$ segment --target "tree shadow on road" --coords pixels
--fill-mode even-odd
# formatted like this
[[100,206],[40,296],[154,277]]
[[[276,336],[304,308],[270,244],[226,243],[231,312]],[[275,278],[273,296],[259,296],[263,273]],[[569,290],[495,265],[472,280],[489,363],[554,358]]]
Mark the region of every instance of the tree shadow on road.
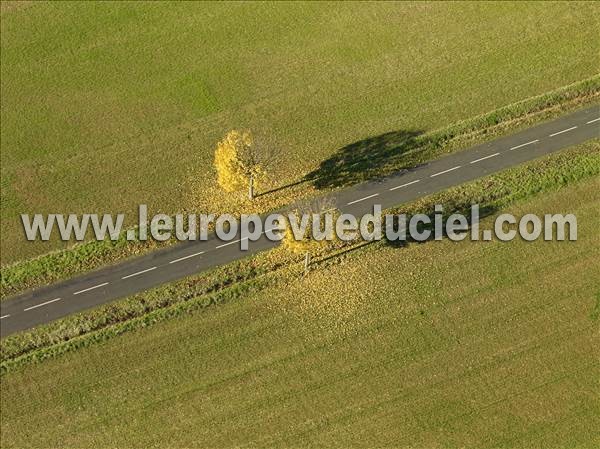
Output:
[[415,168],[413,164],[408,163],[406,167],[402,167],[402,160],[406,153],[423,145],[418,139],[424,132],[419,130],[403,130],[390,132],[358,141],[341,148],[329,158],[321,162],[318,168],[305,176],[305,180],[312,181],[317,189],[341,187],[358,183],[405,169]]
[[[431,224],[418,226],[419,232],[427,229],[431,231],[431,235],[426,240],[416,240],[409,237],[405,240],[389,240],[385,234],[382,240],[388,246],[395,248],[403,248],[411,244],[421,244],[433,241],[435,240],[433,225],[435,214],[432,206],[429,210],[422,212],[431,219]],[[446,203],[442,222],[445,224],[448,217],[452,214],[456,213],[464,215],[467,219],[469,229],[462,232],[466,234],[465,240],[469,238],[468,234],[471,232],[471,227],[470,206],[465,204],[455,205],[449,202],[450,208]],[[479,205],[479,223],[487,217],[492,216],[500,211],[497,207],[490,205]],[[448,238],[445,227],[442,230],[442,239]],[[398,221],[396,217],[394,220],[394,228],[398,230]],[[479,232],[479,239],[482,239],[481,230]],[[409,215],[407,218],[410,219]]]

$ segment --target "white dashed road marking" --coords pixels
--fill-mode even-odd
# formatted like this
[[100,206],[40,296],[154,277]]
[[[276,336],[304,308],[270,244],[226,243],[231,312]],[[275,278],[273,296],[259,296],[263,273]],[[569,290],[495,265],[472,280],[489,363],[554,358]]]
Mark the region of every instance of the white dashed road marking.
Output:
[[48,304],[53,303],[57,301],[61,300],[61,298],[55,298],[57,299],[50,300],[33,306],[23,309],[24,311],[28,311],[36,308],[41,307]]
[[11,316],[8,314],[6,315],[0,316],[0,320],[6,318],[7,318]]
[[156,266],[144,270],[127,275],[122,277],[121,279],[125,279],[140,275],[147,272],[155,270],[157,268]]
[[549,137],[553,137],[560,134],[568,132],[577,128],[577,126],[573,126],[573,127],[568,128],[555,133],[549,135]]
[[597,118],[592,120],[591,120],[587,122],[586,123],[586,124],[590,124],[595,122],[600,121],[600,117]]
[[109,282],[105,282],[105,283],[100,284],[84,289],[73,293],[73,295],[77,295],[94,289],[99,288],[101,287],[109,284]]
[[488,159],[489,159],[493,157],[498,156],[500,153],[497,152],[497,153],[492,154],[488,156],[483,157],[472,161],[469,163],[472,164]]
[[421,180],[416,180],[411,182],[410,182],[394,187],[389,189],[390,191],[394,191],[394,190],[402,188],[416,183],[420,181]]
[[509,151],[515,150],[523,147],[529,145],[539,142],[539,139],[538,139],[518,145],[509,149]]
[[447,170],[442,171],[434,174],[430,175],[431,178],[447,173],[455,170],[461,168],[460,164],[459,166],[456,166]]
[[205,253],[204,251],[200,251],[200,252],[195,253],[170,261],[169,264],[177,263],[178,262],[191,258]]
[[216,246],[215,249],[219,249],[226,246],[241,242],[242,240],[246,240],[249,238],[247,237],[242,238],[244,239],[239,239],[226,243]]
[[347,203],[347,205],[351,205],[368,199],[375,197],[379,195],[379,193],[376,193],[371,195],[352,201]]

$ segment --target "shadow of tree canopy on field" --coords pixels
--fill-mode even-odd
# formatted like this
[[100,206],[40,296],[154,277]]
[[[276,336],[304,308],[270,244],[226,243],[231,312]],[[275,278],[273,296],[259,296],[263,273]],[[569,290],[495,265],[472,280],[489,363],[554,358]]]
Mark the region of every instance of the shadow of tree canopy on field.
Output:
[[[329,158],[321,162],[319,167],[305,176],[305,180],[313,182],[316,188],[334,188],[354,184],[395,172],[403,169],[401,162],[404,155],[411,150],[420,146],[424,142],[419,142],[417,138],[424,133],[419,130],[400,130],[386,133],[358,141],[343,147]],[[409,163],[406,168],[415,168]]]

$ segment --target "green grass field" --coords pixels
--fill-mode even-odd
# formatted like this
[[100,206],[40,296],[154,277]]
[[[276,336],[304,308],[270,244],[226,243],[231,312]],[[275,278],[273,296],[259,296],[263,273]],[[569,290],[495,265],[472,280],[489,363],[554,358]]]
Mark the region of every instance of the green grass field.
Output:
[[[186,280],[90,313],[88,321],[72,316],[29,335],[3,339],[3,352],[29,347],[31,360],[16,363],[0,376],[0,447],[391,447],[432,448],[599,447],[600,409],[599,387],[600,251],[600,179],[587,179],[558,189],[557,171],[566,183],[597,167],[598,140],[577,147],[590,158],[571,173],[550,161],[531,163],[531,177],[515,188],[496,180],[482,193],[467,187],[438,195],[452,206],[493,192],[500,205],[550,184],[556,188],[510,207],[514,214],[576,213],[579,242],[429,242],[400,248],[372,244],[317,263],[309,276],[281,275],[272,287],[260,287],[258,258],[240,262],[250,273],[239,273],[235,265],[191,281]],[[133,3],[0,3],[1,261],[3,265],[65,246],[60,241],[26,243],[17,217],[21,213],[125,212],[131,216],[139,203],[148,203],[152,211],[171,213],[192,208],[229,208],[228,199],[215,195],[211,162],[215,142],[230,128],[249,128],[275,148],[279,159],[274,174],[280,185],[294,184],[349,144],[391,131],[404,135],[419,135],[600,73],[600,6],[596,3]],[[114,319],[115,328],[148,306],[185,305],[180,291],[212,287],[210,281],[237,300],[188,311],[97,343],[53,357],[47,338],[77,344],[78,327]],[[242,280],[256,271],[257,287],[244,294]],[[35,344],[50,358],[35,364]],[[355,177],[373,174],[360,165]],[[36,265],[46,275],[57,268]]]
[[[193,178],[201,191],[209,191],[214,179],[210,164],[214,143],[231,127],[246,127],[267,138],[280,156],[275,175],[281,184],[294,183],[346,144],[389,131],[428,131],[597,74],[600,66],[599,5],[594,3],[374,4],[276,3],[272,4],[162,3],[44,3],[12,4],[3,2],[1,12],[1,226],[1,263],[30,257],[62,246],[58,241],[31,244],[24,240],[18,218],[19,213],[133,212],[142,201],[156,211],[175,212],[195,204],[190,197],[189,178]],[[203,198],[202,204],[210,208],[212,198]]]
[[238,447],[511,447],[595,447],[599,446],[600,402],[597,393],[600,364],[597,357],[600,290],[598,216],[600,179],[591,179],[521,203],[511,209],[512,214],[576,213],[578,220],[578,242],[434,242],[364,251],[289,283],[286,288],[269,289],[239,301],[161,323],[40,364],[23,367],[2,376],[1,447],[160,447],[169,446]]

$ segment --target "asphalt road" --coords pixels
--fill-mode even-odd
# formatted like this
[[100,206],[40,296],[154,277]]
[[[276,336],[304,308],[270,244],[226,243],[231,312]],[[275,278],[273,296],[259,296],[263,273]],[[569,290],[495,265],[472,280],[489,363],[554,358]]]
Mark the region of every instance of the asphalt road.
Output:
[[[264,235],[257,242],[250,242],[248,251],[240,251],[239,242],[224,243],[214,237],[206,241],[183,243],[92,272],[2,301],[0,305],[0,336],[4,336],[136,293],[275,246],[277,243],[269,241]],[[381,180],[358,185],[335,193],[334,197],[341,212],[359,215],[371,212],[374,204],[380,204],[383,210],[516,165],[585,141],[600,136],[600,105],[579,111],[517,133],[446,156],[409,171]]]

